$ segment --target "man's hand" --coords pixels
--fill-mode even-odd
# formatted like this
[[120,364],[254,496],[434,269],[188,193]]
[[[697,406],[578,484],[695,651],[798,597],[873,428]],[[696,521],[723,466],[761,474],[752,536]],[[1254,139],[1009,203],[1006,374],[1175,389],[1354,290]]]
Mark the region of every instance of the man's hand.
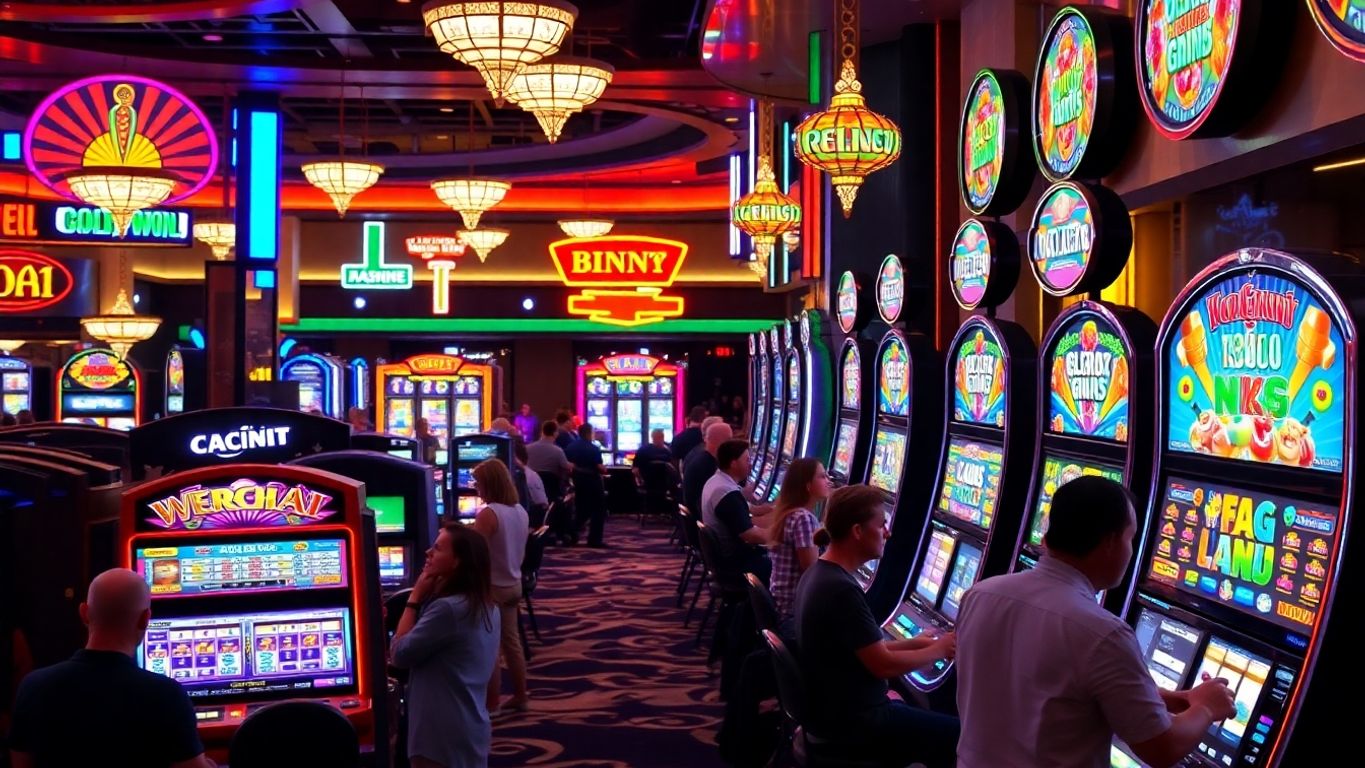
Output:
[[1217,721],[1235,717],[1236,711],[1234,695],[1224,679],[1210,679],[1205,673],[1202,677],[1205,681],[1186,692],[1188,702],[1190,707],[1203,706],[1211,715],[1213,720]]
[[955,632],[948,632],[934,640],[927,648],[937,654],[939,658],[950,660],[955,659],[956,649],[956,637]]

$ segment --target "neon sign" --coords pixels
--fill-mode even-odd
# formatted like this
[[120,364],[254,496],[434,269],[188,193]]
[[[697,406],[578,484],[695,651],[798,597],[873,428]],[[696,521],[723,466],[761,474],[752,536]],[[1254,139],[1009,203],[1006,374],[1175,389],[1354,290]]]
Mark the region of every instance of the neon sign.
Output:
[[52,306],[62,301],[73,290],[74,282],[71,271],[60,262],[47,255],[19,250],[0,250],[0,313],[15,313],[36,311]]
[[329,507],[332,496],[302,484],[287,485],[277,481],[262,483],[244,477],[228,485],[216,486],[195,485],[182,489],[175,494],[147,503],[153,515],[146,520],[161,530],[223,529],[306,525],[323,520],[336,514],[338,510]]
[[63,374],[75,384],[87,390],[105,390],[110,389],[130,379],[132,372],[127,363],[109,350],[92,349],[79,353],[69,360]]
[[611,377],[648,377],[653,375],[656,368],[661,361],[657,358],[646,355],[634,355],[624,354],[602,358],[600,362]]
[[405,243],[409,256],[425,261],[433,277],[433,314],[442,315],[449,314],[449,287],[450,275],[456,264],[455,259],[464,256],[467,246],[459,238],[450,236],[435,236],[427,235],[406,238]]
[[568,313],[601,323],[622,326],[638,326],[682,315],[685,306],[683,297],[662,295],[662,290],[673,285],[686,258],[688,245],[682,242],[651,237],[610,235],[590,238],[570,238],[549,244],[550,256],[564,284],[569,287],[586,289],[568,298]]
[[1065,296],[1084,291],[1102,289],[1117,278],[1127,260],[1132,241],[1131,224],[1121,201],[1109,189],[1075,182],[1060,182],[1045,191],[1033,215],[1029,246],[1030,262],[1036,278],[1045,291],[1056,296]]
[[1232,66],[1234,49],[1243,15],[1240,0],[1146,0],[1138,5],[1137,29],[1142,52],[1139,57],[1142,101],[1148,116],[1161,133],[1169,138],[1178,139],[1199,134],[1201,127],[1214,111]]
[[193,218],[190,209],[146,209],[133,214],[125,237],[120,239],[111,215],[105,210],[91,206],[35,201],[0,202],[0,239],[38,244],[106,244],[117,239],[121,245],[165,246],[188,247],[192,241],[191,233]]
[[464,364],[464,359],[455,356],[434,354],[412,356],[403,362],[416,376],[439,376],[456,374]]
[[342,263],[340,285],[345,290],[408,290],[413,286],[412,266],[404,264],[386,264],[385,259],[385,226],[383,222],[363,222],[363,238],[362,263]]
[[1309,0],[1308,6],[1318,28],[1340,52],[1352,58],[1365,63],[1365,0]]
[[955,300],[963,309],[971,310],[981,306],[993,307],[1004,301],[1012,291],[1018,277],[1018,244],[1011,228],[998,222],[973,219],[966,221],[959,229],[949,255],[950,265],[950,288]]
[[968,91],[968,98],[963,109],[959,141],[961,156],[958,170],[959,188],[964,204],[974,214],[1000,215],[1015,210],[1026,196],[1034,177],[1034,168],[1020,148],[1021,125],[1028,113],[1027,82],[1023,75],[1015,71],[982,69]]

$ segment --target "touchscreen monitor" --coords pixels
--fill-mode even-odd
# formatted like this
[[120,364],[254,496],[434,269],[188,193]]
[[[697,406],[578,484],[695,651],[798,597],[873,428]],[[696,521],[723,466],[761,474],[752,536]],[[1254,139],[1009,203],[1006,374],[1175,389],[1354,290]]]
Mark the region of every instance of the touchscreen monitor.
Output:
[[979,573],[982,553],[981,548],[973,542],[963,541],[959,546],[955,557],[947,590],[940,610],[947,619],[956,621],[962,596],[974,583]]
[[378,547],[379,573],[381,584],[388,585],[407,583],[407,576],[406,547],[399,545],[383,545]]
[[374,510],[377,533],[403,533],[405,529],[405,498],[401,496],[369,496],[366,503]]
[[1201,743],[1202,752],[1216,762],[1223,762],[1227,759],[1236,760],[1236,754],[1248,731],[1250,718],[1271,671],[1270,661],[1213,635],[1209,640],[1195,683],[1222,678],[1233,693],[1236,712],[1234,717],[1212,724],[1208,732],[1208,738]]
[[934,530],[931,536],[916,583],[915,593],[931,606],[936,604],[946,576],[949,570],[955,539],[950,533],[940,530]]
[[949,443],[938,507],[939,511],[989,530],[993,521],[1003,464],[1003,449],[998,445],[983,443],[960,437],[951,437]]
[[893,494],[897,493],[900,485],[905,454],[906,442],[906,433],[892,431],[884,427],[879,427],[874,436],[873,454],[869,472],[869,484]]
[[236,541],[225,543],[200,543],[137,548],[134,554],[136,571],[144,576],[154,598],[241,594],[289,590],[327,589],[348,586],[346,543],[343,539],[286,539],[267,541]]
[[840,422],[832,462],[830,469],[831,473],[841,477],[847,478],[851,470],[851,464],[857,432],[857,424],[852,422]]
[[1142,608],[1134,630],[1148,670],[1158,687],[1166,691],[1175,691],[1185,688],[1189,670],[1194,663],[1202,638],[1202,632],[1191,626],[1147,608]]
[[1063,485],[1082,476],[1093,475],[1102,476],[1121,484],[1123,483],[1123,471],[1117,467],[1066,457],[1050,455],[1044,457],[1044,462],[1036,496],[1037,500],[1031,519],[1028,542],[1035,547],[1041,546],[1048,527],[1050,510],[1053,494]]

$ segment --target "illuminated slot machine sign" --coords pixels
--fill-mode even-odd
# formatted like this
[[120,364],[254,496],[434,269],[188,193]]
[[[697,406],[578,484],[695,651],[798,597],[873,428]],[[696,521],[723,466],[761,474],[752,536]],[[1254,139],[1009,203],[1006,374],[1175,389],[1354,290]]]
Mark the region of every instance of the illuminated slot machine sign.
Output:
[[864,377],[863,373],[862,352],[856,340],[850,339],[845,342],[840,354],[838,394],[840,411],[828,473],[842,484],[854,475],[855,455],[859,449],[859,437],[863,427]]
[[425,417],[444,428],[438,464],[444,464],[448,437],[485,430],[492,419],[495,382],[494,366],[474,363],[453,355],[425,354],[411,357],[401,362],[375,366],[375,409],[379,431],[410,437],[417,417]]
[[135,364],[108,349],[93,348],[79,352],[69,359],[58,374],[57,421],[87,424],[128,431],[141,422],[141,373]]
[[10,414],[16,414],[22,410],[32,410],[32,391],[33,387],[32,368],[26,361],[0,353],[0,411]]
[[762,465],[766,458],[766,439],[769,430],[768,422],[772,407],[771,390],[771,372],[768,353],[768,333],[761,332],[756,335],[758,352],[754,362],[754,367],[758,375],[758,402],[755,409],[755,419],[751,426],[750,444],[751,448],[751,466],[746,485],[754,485],[761,473]]
[[126,565],[144,577],[152,593],[153,617],[133,658],[140,667],[180,682],[194,704],[202,738],[210,755],[221,756],[242,720],[259,706],[283,699],[311,699],[335,706],[358,728],[362,744],[374,748],[377,734],[385,734],[384,675],[374,518],[362,508],[363,485],[338,475],[299,467],[258,464],[232,464],[187,471],[134,486],[123,493],[119,537]]
[[[1139,562],[1141,580],[1129,613],[1159,685],[1180,690],[1210,677],[1227,679],[1237,701],[1236,717],[1214,724],[1188,761],[1195,765],[1299,765],[1324,734],[1312,707],[1332,706],[1315,680],[1333,670],[1314,669],[1325,648],[1345,649],[1352,592],[1337,585],[1353,500],[1355,369],[1356,322],[1325,275],[1289,254],[1251,249],[1222,257],[1192,281],[1172,305],[1159,337],[1160,452]],[[1181,638],[1175,664],[1154,649],[1164,636]],[[1115,764],[1135,762],[1125,746],[1115,744]]]
[[655,429],[663,430],[666,441],[671,441],[679,427],[684,407],[685,378],[683,367],[650,355],[638,354],[613,355],[579,365],[577,371],[578,407],[595,429],[607,435],[607,444],[603,446],[615,463],[624,464],[641,447],[649,442],[649,435]]
[[768,424],[765,433],[765,445],[762,463],[756,478],[756,498],[765,498],[772,480],[771,474],[779,460],[780,444],[786,411],[786,389],[787,381],[784,362],[784,346],[781,342],[783,325],[772,327],[769,332],[770,352],[768,364],[770,389]]

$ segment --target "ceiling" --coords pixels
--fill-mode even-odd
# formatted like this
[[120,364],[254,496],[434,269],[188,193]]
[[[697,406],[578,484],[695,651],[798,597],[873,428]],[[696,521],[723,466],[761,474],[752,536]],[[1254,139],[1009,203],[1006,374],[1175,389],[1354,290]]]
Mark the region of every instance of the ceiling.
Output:
[[561,52],[606,60],[617,74],[600,102],[569,121],[558,144],[549,145],[533,116],[512,105],[495,106],[477,73],[440,52],[422,27],[420,4],[383,0],[268,0],[139,2],[127,0],[60,0],[56,2],[2,2],[0,10],[0,125],[21,124],[46,94],[67,81],[96,73],[120,71],[163,79],[187,93],[219,127],[231,97],[244,90],[277,91],[284,116],[286,177],[298,181],[298,164],[339,153],[369,155],[387,166],[382,183],[423,187],[432,178],[470,171],[541,183],[581,185],[587,173],[596,185],[631,185],[648,176],[688,185],[727,185],[724,157],[741,140],[734,129],[746,123],[748,102],[703,72],[698,54],[705,0],[578,0],[579,17]]

